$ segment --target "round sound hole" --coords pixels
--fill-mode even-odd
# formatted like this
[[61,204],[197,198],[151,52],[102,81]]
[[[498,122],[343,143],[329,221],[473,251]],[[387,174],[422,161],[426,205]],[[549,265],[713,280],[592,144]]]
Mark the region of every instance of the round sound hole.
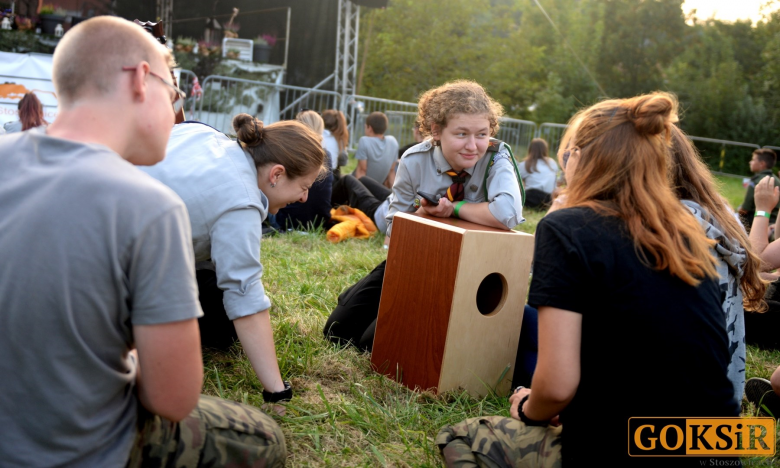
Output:
[[477,293],[477,308],[482,315],[489,316],[493,315],[499,311],[504,302],[506,295],[507,284],[505,279],[500,273],[491,273],[484,278],[480,284]]

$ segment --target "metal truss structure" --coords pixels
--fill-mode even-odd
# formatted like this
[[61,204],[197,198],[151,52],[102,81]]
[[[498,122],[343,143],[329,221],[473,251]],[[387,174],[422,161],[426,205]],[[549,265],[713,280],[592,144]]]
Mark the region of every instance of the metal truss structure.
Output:
[[173,0],[156,0],[156,17],[155,22],[159,21],[163,21],[164,29],[164,33],[167,38],[172,40],[171,34],[172,28],[171,19],[172,21]]
[[334,76],[334,90],[344,96],[353,95],[356,91],[356,80],[358,59],[358,43],[360,6],[354,4],[349,0],[338,0],[338,18],[336,52],[336,60]]

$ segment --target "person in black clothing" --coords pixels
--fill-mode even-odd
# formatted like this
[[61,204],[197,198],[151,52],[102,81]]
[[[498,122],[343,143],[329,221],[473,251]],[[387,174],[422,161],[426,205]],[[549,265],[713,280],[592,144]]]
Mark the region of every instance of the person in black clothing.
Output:
[[[776,274],[770,273],[780,267],[780,239],[768,244],[768,234],[770,226],[769,218],[762,216],[753,217],[750,233],[750,242],[755,253],[760,256],[762,263],[762,269],[765,278],[773,281],[767,289],[765,298],[769,309],[763,313],[745,313],[745,340],[747,344],[764,349],[773,350],[780,349],[780,335],[778,331],[780,327],[780,280]],[[769,212],[780,200],[780,184],[775,183],[775,177],[765,176],[755,185],[754,196],[754,204],[758,212]]]
[[[392,191],[382,184],[367,176],[362,177],[358,179],[351,175],[344,175],[333,184],[333,190],[331,198],[333,206],[344,205],[359,209],[377,225],[385,224],[376,220],[375,215],[377,211],[384,203],[389,205],[388,198]],[[382,219],[386,213],[386,206],[381,217]]]
[[780,204],[776,204],[770,212],[757,212],[754,197],[755,186],[763,179],[767,176],[773,177],[776,181],[776,185],[780,185],[780,179],[775,176],[772,170],[776,162],[777,157],[775,152],[768,148],[764,148],[755,150],[749,163],[751,172],[755,174],[749,181],[744,200],[738,211],[745,227],[748,232],[751,228],[753,219],[756,215],[768,217],[771,223],[776,221]]
[[[678,200],[666,180],[668,141],[678,105],[672,95],[660,92],[628,99],[603,101],[579,113],[564,137],[559,156],[569,186],[563,208],[548,214],[537,224],[533,271],[528,303],[539,310],[539,357],[531,388],[517,388],[510,398],[510,418],[497,416],[475,418],[443,428],[435,439],[447,466],[465,466],[470,463],[494,466],[610,466],[658,466],[659,460],[629,457],[625,443],[629,438],[629,417],[736,417],[741,411],[727,374],[729,346],[717,279],[716,261],[710,252],[710,243],[696,220]],[[701,466],[701,458],[678,458],[673,465]]]

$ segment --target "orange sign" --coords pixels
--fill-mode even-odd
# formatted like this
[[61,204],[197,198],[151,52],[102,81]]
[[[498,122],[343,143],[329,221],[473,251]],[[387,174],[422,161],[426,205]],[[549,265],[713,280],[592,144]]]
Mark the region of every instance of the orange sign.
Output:
[[628,451],[630,456],[662,457],[667,456],[774,456],[776,448],[776,422],[774,418],[670,418],[629,418],[629,429]]

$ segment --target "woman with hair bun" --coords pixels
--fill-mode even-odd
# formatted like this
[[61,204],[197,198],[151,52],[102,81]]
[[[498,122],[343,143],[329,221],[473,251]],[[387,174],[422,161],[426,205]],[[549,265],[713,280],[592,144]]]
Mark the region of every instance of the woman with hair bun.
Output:
[[[714,242],[708,239],[695,217],[680,203],[667,178],[671,134],[677,118],[677,102],[671,94],[655,93],[633,98],[601,102],[576,114],[561,144],[559,158],[568,183],[567,197],[562,208],[544,217],[537,226],[533,273],[528,302],[539,310],[539,356],[530,388],[518,387],[509,398],[511,418],[497,416],[476,418],[442,428],[436,440],[447,466],[464,466],[478,462],[495,466],[657,466],[658,460],[630,457],[625,442],[637,440],[628,423],[631,417],[738,417],[741,408],[727,374],[730,353],[715,260],[710,249]],[[700,466],[702,458],[676,458],[673,463]]]
[[200,121],[177,124],[172,130],[164,161],[143,170],[169,187],[180,196],[187,206],[191,225],[200,301],[205,315],[199,319],[203,347],[223,349],[230,347],[236,338],[240,341],[264,389],[263,396],[266,402],[287,400],[293,395],[289,383],[282,380],[276,356],[269,314],[271,303],[261,281],[263,269],[260,259],[262,223],[269,213],[274,214],[288,204],[307,201],[309,188],[326,169],[325,153],[320,143],[322,137],[298,121],[283,121],[266,126],[260,121],[247,114],[239,114],[232,119],[238,142]]
[[[307,201],[303,203],[295,203],[281,209],[271,221],[269,216],[270,224],[276,229],[282,230],[299,229],[310,229],[320,227],[328,228],[332,225],[330,212],[333,183],[333,174],[329,167],[322,177],[313,184],[309,192]],[[322,135],[324,129],[323,118],[315,111],[307,110],[301,112],[296,116],[296,120],[304,124],[318,135]],[[326,152],[326,164],[330,163],[330,150],[323,146]]]

